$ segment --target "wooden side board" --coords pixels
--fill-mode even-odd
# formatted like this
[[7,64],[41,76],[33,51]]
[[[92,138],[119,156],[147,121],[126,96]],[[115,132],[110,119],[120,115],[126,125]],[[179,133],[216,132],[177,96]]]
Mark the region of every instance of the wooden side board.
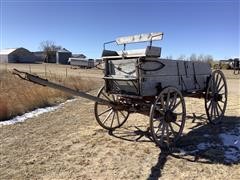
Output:
[[[109,73],[107,76],[113,79],[127,79],[131,80],[135,78],[137,87],[139,88],[138,95],[143,96],[154,96],[158,94],[159,90],[169,86],[173,86],[177,88],[182,91],[189,92],[198,91],[202,91],[206,88],[207,84],[207,79],[211,73],[211,69],[209,63],[188,61],[174,60],[170,60],[154,58],[150,58],[145,57],[145,58],[122,59],[116,60],[108,60],[109,66]],[[132,83],[119,83],[121,84],[120,88],[123,92],[127,93],[133,87],[126,87],[131,85]]]
[[[207,85],[207,79],[211,73],[211,69],[209,64],[202,62],[183,61],[177,60],[171,60],[159,59],[158,61],[165,65],[160,69],[156,71],[141,71],[140,75],[142,79],[141,94],[143,96],[148,96],[157,95],[158,91],[157,87],[161,86],[163,88],[170,86],[177,87],[179,90],[188,92],[195,91],[204,90]],[[158,63],[157,62],[153,63],[142,63],[143,69],[149,69],[156,67]]]

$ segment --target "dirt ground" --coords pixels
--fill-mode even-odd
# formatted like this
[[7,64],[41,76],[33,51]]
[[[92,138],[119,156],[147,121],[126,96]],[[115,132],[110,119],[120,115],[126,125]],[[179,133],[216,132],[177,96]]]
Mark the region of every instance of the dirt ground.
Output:
[[[206,123],[203,99],[194,99],[186,98],[187,107],[187,114],[186,127],[184,131],[184,135],[181,139],[174,153],[170,154],[162,151],[152,142],[147,129],[149,123],[148,117],[136,114],[131,115],[126,123],[123,127],[111,133],[101,128],[97,123],[94,117],[93,110],[93,102],[80,98],[75,101],[66,104],[58,110],[35,117],[24,122],[13,125],[5,126],[0,127],[0,179],[157,179],[161,177],[161,179],[240,179],[240,159],[234,163],[227,163],[224,159],[224,153],[226,148],[218,137],[223,132],[233,132],[240,138],[240,79],[228,79],[228,86],[229,92],[226,116],[221,124],[217,126],[213,126]],[[182,153],[178,151],[192,151],[199,143],[208,142],[218,144],[202,151],[193,151],[196,153]],[[240,157],[240,149],[237,149],[237,156]],[[193,123],[193,113],[197,114]],[[92,95],[98,92],[93,90]]]

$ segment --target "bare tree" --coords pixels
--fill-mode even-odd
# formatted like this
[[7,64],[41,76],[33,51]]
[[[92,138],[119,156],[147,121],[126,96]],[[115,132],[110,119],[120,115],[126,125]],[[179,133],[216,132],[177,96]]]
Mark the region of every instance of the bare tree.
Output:
[[204,57],[204,61],[211,62],[213,61],[213,56],[209,55],[205,55]]
[[181,60],[187,60],[187,59],[185,55],[181,55],[176,59]]
[[204,56],[205,55],[201,54],[197,57],[197,61],[204,61]]
[[171,55],[170,56],[166,56],[165,59],[173,59]]
[[197,61],[197,57],[196,54],[192,53],[194,54],[191,54],[191,56],[189,58],[190,61]]
[[49,59],[53,58],[54,56],[55,58],[56,52],[57,51],[59,50],[62,49],[62,47],[57,45],[54,45],[56,44],[52,41],[46,40],[48,41],[44,41],[40,43],[40,49],[44,52],[46,59],[45,57],[45,62],[49,62]]

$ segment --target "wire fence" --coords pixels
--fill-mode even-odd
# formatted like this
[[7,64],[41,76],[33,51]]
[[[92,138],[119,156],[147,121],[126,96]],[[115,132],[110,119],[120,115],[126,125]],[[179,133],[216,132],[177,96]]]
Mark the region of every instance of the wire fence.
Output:
[[69,65],[47,64],[49,63],[37,64],[27,64],[5,63],[1,63],[0,66],[0,71],[12,71],[14,68],[19,70],[22,71],[37,75],[43,77],[48,78],[46,77],[56,76],[64,78],[65,77],[66,78],[74,76],[77,76],[91,78],[101,78],[103,75],[102,71],[98,69],[95,68],[91,69],[87,69],[73,68]]

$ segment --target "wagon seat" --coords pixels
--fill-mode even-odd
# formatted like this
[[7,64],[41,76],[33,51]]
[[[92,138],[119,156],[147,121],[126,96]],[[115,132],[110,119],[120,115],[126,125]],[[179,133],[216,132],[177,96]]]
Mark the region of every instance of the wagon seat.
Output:
[[125,58],[142,57],[160,57],[161,53],[161,48],[159,47],[151,46],[147,46],[147,47],[142,49],[126,50],[119,51],[103,50],[102,57],[104,59],[108,59]]

